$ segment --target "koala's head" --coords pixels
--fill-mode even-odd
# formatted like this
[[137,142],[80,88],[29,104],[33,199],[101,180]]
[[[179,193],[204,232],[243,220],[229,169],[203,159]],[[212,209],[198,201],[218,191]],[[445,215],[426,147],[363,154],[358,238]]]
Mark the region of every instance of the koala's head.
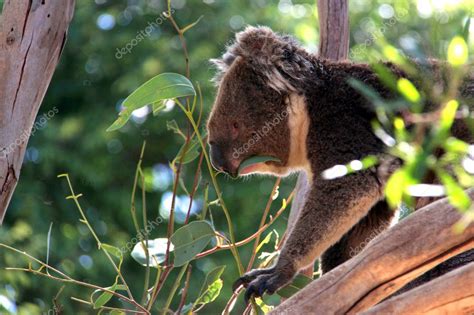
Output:
[[229,47],[221,59],[213,60],[219,70],[215,80],[218,88],[217,95],[208,123],[208,138],[210,146],[211,161],[215,168],[235,176],[241,163],[248,158],[255,156],[270,156],[276,158],[281,162],[266,162],[253,165],[240,171],[240,175],[254,173],[269,173],[279,175],[286,175],[294,169],[302,166],[298,156],[302,154],[301,149],[300,139],[296,140],[291,138],[307,136],[299,129],[307,127],[307,116],[304,108],[304,100],[297,87],[305,72],[312,68],[308,56],[290,37],[277,35],[268,28],[262,27],[255,28],[251,27],[237,34],[235,43]]

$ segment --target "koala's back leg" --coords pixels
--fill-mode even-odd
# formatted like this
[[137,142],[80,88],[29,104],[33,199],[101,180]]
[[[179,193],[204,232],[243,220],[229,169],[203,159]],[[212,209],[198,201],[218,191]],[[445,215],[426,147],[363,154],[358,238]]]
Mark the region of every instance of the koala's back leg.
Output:
[[389,207],[385,201],[380,201],[372,207],[368,214],[336,243],[324,252],[320,259],[320,269],[324,274],[353,257],[361,251],[367,244],[371,240],[390,226],[391,221],[394,217],[395,211],[389,208]]

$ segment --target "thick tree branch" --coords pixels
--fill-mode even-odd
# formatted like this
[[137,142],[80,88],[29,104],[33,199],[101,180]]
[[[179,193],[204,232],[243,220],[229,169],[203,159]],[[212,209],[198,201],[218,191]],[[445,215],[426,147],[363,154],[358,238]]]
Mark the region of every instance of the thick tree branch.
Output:
[[[372,240],[361,253],[309,285],[275,309],[273,314],[280,314],[289,313],[304,314],[313,312],[317,309],[319,314],[336,314],[359,313],[368,309],[383,300],[414,279],[433,267],[460,253],[474,248],[474,224],[469,225],[463,233],[455,233],[452,227],[461,217],[458,211],[451,206],[446,198],[426,206]],[[474,294],[474,285],[462,286],[463,296],[468,296]],[[469,196],[474,198],[474,190],[469,190]]]
[[33,0],[6,0],[3,7],[0,31],[0,175],[0,225],[18,180],[25,150],[35,118],[57,64],[66,39],[67,30],[73,15],[74,5],[75,0],[51,0],[47,1]]
[[474,262],[448,273],[443,276],[403,294],[390,299],[372,308],[364,314],[429,314],[474,314],[474,290],[466,290],[466,288],[472,288],[474,283]]

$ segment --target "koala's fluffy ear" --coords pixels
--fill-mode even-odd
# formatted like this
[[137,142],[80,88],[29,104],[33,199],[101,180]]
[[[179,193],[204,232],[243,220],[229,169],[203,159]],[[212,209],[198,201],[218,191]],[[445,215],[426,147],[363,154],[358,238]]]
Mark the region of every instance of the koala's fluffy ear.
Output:
[[310,56],[306,51],[299,47],[299,45],[291,36],[281,36],[275,33],[269,27],[248,27],[244,30],[236,35],[236,41],[227,50],[222,59],[211,61],[218,67],[219,72],[214,81],[218,83],[232,63],[238,57],[242,57],[251,63],[255,70],[263,76],[271,87],[278,91],[296,91],[295,84],[304,78],[308,71],[311,71],[313,65],[310,61]]

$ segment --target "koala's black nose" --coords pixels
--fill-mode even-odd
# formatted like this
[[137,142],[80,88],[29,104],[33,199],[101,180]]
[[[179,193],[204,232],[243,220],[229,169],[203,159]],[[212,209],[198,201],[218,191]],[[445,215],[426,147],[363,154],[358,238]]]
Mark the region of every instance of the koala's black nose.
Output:
[[225,171],[224,168],[225,161],[224,156],[221,149],[220,149],[218,145],[210,143],[210,152],[211,162],[214,168],[221,171]]
[[220,146],[215,144],[210,143],[210,152],[211,162],[214,168],[220,171],[227,172],[225,173],[230,173],[230,169],[227,165],[227,160],[226,162],[225,156]]

